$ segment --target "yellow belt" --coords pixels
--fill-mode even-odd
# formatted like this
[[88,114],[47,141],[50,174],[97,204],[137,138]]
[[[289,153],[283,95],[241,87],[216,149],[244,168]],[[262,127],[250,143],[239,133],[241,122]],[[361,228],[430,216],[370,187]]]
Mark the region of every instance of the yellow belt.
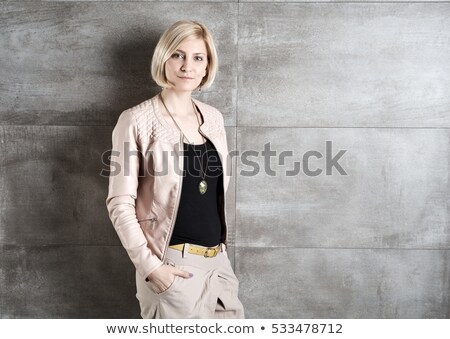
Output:
[[187,253],[198,255],[206,257],[215,257],[221,250],[221,246],[220,244],[214,247],[202,247],[189,244],[179,244],[175,245],[172,245],[168,247],[179,251],[183,251],[185,246],[189,246],[187,250]]

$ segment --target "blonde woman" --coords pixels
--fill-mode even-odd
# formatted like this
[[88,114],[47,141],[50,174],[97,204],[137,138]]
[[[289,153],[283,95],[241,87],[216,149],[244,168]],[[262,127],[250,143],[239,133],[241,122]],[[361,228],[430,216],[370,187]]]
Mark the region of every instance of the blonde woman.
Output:
[[158,95],[123,112],[119,118],[112,135],[113,149],[111,163],[115,166],[110,176],[107,206],[111,220],[123,245],[136,268],[137,298],[140,302],[142,318],[244,318],[243,306],[238,298],[238,281],[232,269],[226,252],[227,226],[225,212],[227,187],[229,182],[227,141],[222,116],[218,110],[191,97],[193,91],[208,88],[214,80],[217,70],[217,54],[210,32],[203,24],[194,21],[184,20],[175,23],[164,32],[155,49],[152,61],[152,78],[163,89]]

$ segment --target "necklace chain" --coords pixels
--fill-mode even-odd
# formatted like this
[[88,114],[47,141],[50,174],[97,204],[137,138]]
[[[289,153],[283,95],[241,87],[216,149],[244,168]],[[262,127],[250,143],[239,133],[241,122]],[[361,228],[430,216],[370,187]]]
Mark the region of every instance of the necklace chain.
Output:
[[[179,126],[175,119],[168,109],[163,99],[161,94],[159,95],[162,103],[166,111],[169,115],[173,121],[175,125],[179,130],[182,134],[183,136],[189,144],[193,145],[193,143],[191,143],[185,134]],[[198,116],[197,112],[196,114],[196,109],[193,101],[192,100],[192,104],[199,128],[200,128],[200,122]],[[202,140],[203,142],[203,137],[201,134]]]
[[[201,170],[202,178],[201,183],[200,181],[199,188],[200,194],[204,194],[206,192],[207,188],[207,184],[205,180],[208,163],[209,159],[208,158],[208,154],[207,143],[205,143],[207,159],[206,166],[206,170],[204,170],[203,165],[203,161],[200,161],[200,156],[197,156],[199,160]],[[180,132],[190,145],[195,146],[193,143],[191,143],[182,130],[179,126],[175,119],[168,109],[162,97],[162,96],[160,92],[159,96],[164,107],[166,111],[169,115]],[[198,126],[198,132],[200,128],[200,122],[194,102],[192,101],[193,110],[197,120]],[[201,136],[203,142],[203,135],[199,132]],[[194,152],[195,154],[195,149]]]

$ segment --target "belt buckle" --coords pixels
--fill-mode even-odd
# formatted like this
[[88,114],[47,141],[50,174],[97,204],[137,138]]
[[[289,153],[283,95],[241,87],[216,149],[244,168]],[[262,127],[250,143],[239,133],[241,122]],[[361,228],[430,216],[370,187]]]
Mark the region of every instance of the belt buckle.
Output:
[[[205,250],[204,257],[206,258],[211,257],[215,257],[217,255],[218,249],[215,247],[209,247]],[[215,252],[211,255],[209,255],[209,251],[213,251]]]

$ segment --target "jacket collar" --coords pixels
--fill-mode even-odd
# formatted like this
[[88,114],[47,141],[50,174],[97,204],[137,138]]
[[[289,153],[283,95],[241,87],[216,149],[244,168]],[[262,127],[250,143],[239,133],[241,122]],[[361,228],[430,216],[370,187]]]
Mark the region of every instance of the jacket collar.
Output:
[[[205,135],[209,135],[214,129],[214,116],[210,106],[197,100],[198,99],[193,99],[193,101],[203,118],[203,122],[200,127],[200,129]],[[158,103],[159,99],[159,95],[155,95],[151,100],[157,117],[160,121],[166,128],[170,135],[172,140],[177,140],[180,132],[176,130],[170,125],[167,122],[160,112]]]

